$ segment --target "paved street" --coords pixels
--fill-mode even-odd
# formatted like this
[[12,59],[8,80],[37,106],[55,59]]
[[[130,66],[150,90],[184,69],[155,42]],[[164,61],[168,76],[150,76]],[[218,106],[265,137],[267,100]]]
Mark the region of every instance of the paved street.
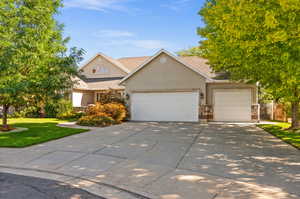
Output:
[[125,123],[125,124],[104,128],[93,129],[89,132],[34,146],[24,149],[0,149],[0,171],[51,179],[61,181],[108,198],[150,198],[173,199],[255,199],[259,198],[278,199],[291,199],[300,197],[300,155],[299,151],[260,129],[251,125],[208,124],[182,123]]
[[63,199],[104,199],[104,198],[91,194],[78,188],[75,188],[65,184],[57,181],[49,180],[38,178],[17,175],[4,173],[0,173],[0,198],[3,199],[52,199],[56,198]]

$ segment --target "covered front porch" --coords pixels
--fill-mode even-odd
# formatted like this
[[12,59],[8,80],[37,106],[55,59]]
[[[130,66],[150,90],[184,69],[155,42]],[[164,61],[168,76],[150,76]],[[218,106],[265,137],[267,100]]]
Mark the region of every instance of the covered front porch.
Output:
[[89,106],[90,105],[96,104],[98,102],[104,102],[108,100],[110,99],[108,98],[121,98],[125,97],[124,94],[124,89],[115,89],[95,90],[80,90],[77,89],[73,90],[71,99],[74,108],[85,108]]

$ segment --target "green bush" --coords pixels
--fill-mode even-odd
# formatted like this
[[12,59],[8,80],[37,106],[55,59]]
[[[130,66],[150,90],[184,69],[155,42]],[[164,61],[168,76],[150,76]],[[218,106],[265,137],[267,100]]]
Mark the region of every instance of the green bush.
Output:
[[57,106],[56,113],[57,111],[56,117],[59,118],[74,118],[76,116],[74,112],[73,113],[73,109],[72,102],[70,100],[62,99],[58,101]]
[[85,114],[84,112],[73,112],[70,114],[62,115],[61,117],[57,117],[58,119],[67,120],[73,120],[71,119],[77,120],[82,117],[86,115]]
[[40,108],[35,106],[28,106],[23,108],[19,111],[15,111],[14,113],[10,114],[10,117],[13,118],[18,118],[23,117],[34,118],[39,117]]
[[58,103],[56,102],[48,102],[47,104],[46,102],[45,109],[46,117],[49,118],[55,118],[58,112],[57,113],[58,109]]

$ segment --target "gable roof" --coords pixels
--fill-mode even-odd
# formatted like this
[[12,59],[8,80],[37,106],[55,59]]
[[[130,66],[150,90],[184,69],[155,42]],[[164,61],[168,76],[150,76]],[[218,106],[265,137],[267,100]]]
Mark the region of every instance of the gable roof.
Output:
[[130,73],[130,70],[128,68],[124,67],[122,63],[119,62],[119,61],[112,58],[102,53],[97,53],[97,54],[82,65],[79,69],[80,70],[84,68],[90,63],[98,57],[100,57],[98,56],[102,57],[111,63],[116,66],[124,72],[128,74]]
[[153,60],[157,57],[163,53],[167,54],[169,56],[185,66],[186,67],[195,72],[209,81],[213,80],[206,74],[201,71],[197,68],[191,65],[179,57],[178,57],[163,49],[159,50],[154,56],[150,57],[149,57],[145,60],[143,64],[136,68],[123,79],[120,82],[121,85],[123,83],[136,73],[151,62]]
[[[177,58],[181,59],[183,62],[187,63],[196,68],[211,78],[215,78],[216,76],[216,75],[208,64],[207,65],[208,60],[197,56],[181,56]],[[127,68],[131,71],[132,71],[138,67],[148,59],[152,56],[143,56],[141,57],[129,57],[119,58],[118,61],[120,62]]]
[[215,78],[216,76],[212,69],[208,64],[208,60],[197,56],[181,56],[177,58],[184,60],[183,61],[186,63],[187,63],[192,66],[199,69],[202,72],[211,78]]
[[145,60],[149,59],[150,56],[143,56],[141,57],[128,57],[120,58],[117,60],[121,63],[127,68],[131,71],[132,71],[138,67],[145,62]]

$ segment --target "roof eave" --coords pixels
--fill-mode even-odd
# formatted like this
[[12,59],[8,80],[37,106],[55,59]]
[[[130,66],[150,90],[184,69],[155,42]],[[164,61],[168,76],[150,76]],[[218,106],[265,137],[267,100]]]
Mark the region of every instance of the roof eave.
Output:
[[165,53],[176,60],[180,63],[184,65],[193,71],[197,73],[206,79],[206,81],[212,81],[212,79],[205,74],[198,70],[186,63],[179,59],[175,56],[166,50],[165,49],[161,49],[153,56],[148,59],[142,64],[130,73],[120,81],[119,85],[124,85],[124,82],[128,80],[131,76],[137,72],[149,63],[157,57],[162,53]]

